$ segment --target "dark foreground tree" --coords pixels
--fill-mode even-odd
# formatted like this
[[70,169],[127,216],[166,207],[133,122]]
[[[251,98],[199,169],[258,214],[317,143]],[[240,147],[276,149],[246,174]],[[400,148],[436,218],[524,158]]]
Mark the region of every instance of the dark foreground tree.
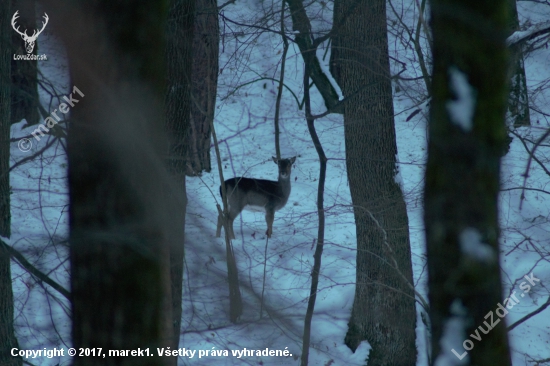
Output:
[[[28,125],[33,125],[39,123],[38,104],[37,73],[38,69],[37,64],[37,60],[15,60],[10,56],[12,69],[11,76],[12,83],[11,96],[11,115],[10,119],[11,123],[15,123],[25,119]],[[29,37],[34,32],[47,29],[43,25],[45,21],[43,12],[39,17],[39,21],[37,26],[37,21],[34,0],[5,0],[2,5],[7,4],[11,1],[12,5],[12,13],[11,18],[17,10],[16,28],[22,33],[26,32]],[[29,54],[25,48],[25,43],[20,33],[17,32],[10,26],[5,30],[10,32],[12,43],[12,54],[23,55]],[[38,55],[38,47],[41,37],[38,37],[30,54],[33,55]]]
[[0,365],[5,366],[19,366],[23,364],[22,358],[12,356],[11,352],[12,348],[18,348],[18,342],[14,332],[14,308],[11,276],[10,263],[10,253],[6,245],[0,241]]
[[104,350],[148,349],[155,357],[78,357],[73,360],[76,365],[165,365],[173,357],[157,357],[157,349],[172,346],[173,334],[169,255],[170,246],[181,226],[175,206],[184,205],[180,187],[175,187],[166,168],[165,159],[168,144],[163,136],[165,87],[165,30],[168,5],[166,1],[145,2],[134,0],[116,1],[104,0],[63,3],[47,1],[59,35],[65,40],[69,58],[71,81],[71,95],[60,111],[70,109],[72,121],[67,139],[69,159],[70,246],[73,344],[75,348],[100,348]]
[[[10,25],[11,10],[9,5],[0,7],[0,235],[9,237],[11,221],[10,210],[9,160],[10,154],[10,86],[10,61],[11,29]],[[11,366],[17,366],[22,365],[22,358],[11,356],[11,349],[19,346],[14,331],[14,311],[10,259],[10,255],[3,242],[0,242],[0,365]]]
[[10,160],[10,140],[11,108],[11,64],[10,59],[12,29],[10,24],[11,12],[10,1],[0,9],[0,50],[0,235],[7,237],[11,236],[10,185],[9,176]]
[[344,96],[351,99],[345,104],[344,119],[346,150],[346,162],[357,232],[356,292],[348,331],[344,341],[354,352],[362,340],[367,340],[372,348],[369,354],[369,365],[383,366],[416,365],[415,330],[415,302],[412,287],[413,280],[406,207],[401,189],[395,178],[397,173],[397,151],[389,63],[386,18],[386,2],[382,0],[371,1],[337,0],[334,9],[334,23],[337,27],[332,47],[331,70],[342,89]]
[[[459,364],[464,365],[510,365],[505,322],[499,316],[498,305],[502,299],[498,244],[498,201],[500,166],[500,157],[506,146],[506,133],[504,119],[507,100],[507,50],[505,44],[508,22],[508,0],[433,0],[431,4],[431,22],[433,33],[433,54],[434,65],[432,87],[433,98],[430,114],[428,158],[424,199],[429,278],[430,315],[432,324],[432,362],[437,365]],[[482,336],[478,342],[470,334]]]

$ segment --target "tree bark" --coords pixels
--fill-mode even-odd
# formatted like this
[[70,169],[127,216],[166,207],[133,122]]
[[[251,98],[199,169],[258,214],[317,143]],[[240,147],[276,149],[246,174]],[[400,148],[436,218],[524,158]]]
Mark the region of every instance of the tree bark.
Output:
[[[40,117],[38,111],[38,106],[39,100],[37,86],[37,60],[14,60],[10,56],[12,70],[11,77],[12,84],[11,97],[11,112],[10,123],[16,123],[26,118],[27,125],[34,125],[39,123]],[[37,23],[34,0],[4,0],[7,2],[12,2],[12,9],[14,14],[17,9],[19,17],[15,22],[23,33],[26,29],[29,36],[37,29]],[[12,29],[11,25],[7,25],[11,35],[12,45],[12,54],[27,55],[22,37]],[[38,55],[39,36],[31,54]],[[10,18],[14,15],[10,13]]]
[[[412,287],[412,269],[406,208],[401,189],[395,178],[397,173],[397,151],[393,111],[386,24],[386,3],[382,0],[356,3],[356,0],[341,0],[334,3],[334,24],[339,24],[344,16],[349,15],[336,32],[333,41],[331,56],[331,70],[342,89],[344,96],[352,95],[344,110],[344,122],[346,149],[346,161],[357,232],[357,260],[355,297],[348,331],[345,338],[346,345],[355,352],[362,340],[368,340],[371,346],[368,363],[372,365],[416,365],[415,330],[415,302]],[[352,13],[348,11],[352,5],[356,7]]]
[[[514,128],[522,126],[530,126],[530,115],[529,104],[523,53],[522,49],[523,43],[510,45],[509,73],[510,87],[508,102],[508,111],[512,120],[512,125]],[[509,7],[510,14],[507,34],[508,36],[519,29],[519,22],[516,4],[516,0],[506,0]]]
[[187,139],[187,175],[192,176],[199,175],[202,171],[211,172],[210,152],[211,136],[210,121],[214,120],[218,73],[219,30],[217,6],[215,0],[197,0],[196,4],[194,24],[192,73],[191,74],[191,95],[190,132]]
[[66,42],[73,86],[69,100],[72,121],[67,139],[69,168],[68,172],[70,245],[73,344],[75,348],[102,348],[104,353],[109,350],[148,349],[154,357],[76,357],[74,365],[94,365],[98,362],[107,365],[166,365],[168,357],[157,357],[157,349],[173,345],[172,303],[170,280],[170,245],[179,232],[178,214],[173,211],[175,203],[167,199],[178,195],[165,164],[167,141],[163,133],[164,128],[163,107],[166,89],[165,30],[168,5],[166,1],[143,2],[135,0],[60,3],[53,0],[44,0],[56,21],[58,35]]
[[[11,28],[10,24],[11,10],[9,2],[6,6],[0,7],[0,178],[0,235],[9,237],[11,224],[10,203],[9,168],[10,146],[10,72]],[[11,356],[11,349],[19,346],[14,331],[14,309],[10,260],[10,255],[4,244],[0,241],[0,365],[13,366],[22,366],[22,358]]]
[[[172,349],[178,349],[181,328],[184,261],[184,239],[186,206],[187,202],[186,193],[186,178],[188,145],[191,110],[190,105],[191,73],[192,55],[194,9],[195,0],[172,0],[166,27],[167,41],[166,57],[167,73],[167,80],[165,100],[166,126],[166,131],[169,138],[167,153],[168,157],[167,161],[172,177],[176,184],[176,195],[169,195],[167,198],[169,202],[175,202],[171,211],[175,214],[173,218],[177,224],[174,230],[174,237],[170,238],[170,263],[172,306],[173,341],[171,345]],[[177,358],[171,359],[176,364]]]
[[[10,2],[0,9],[0,50],[0,235],[10,238],[11,232],[11,222],[10,197],[11,193],[9,176],[10,162],[10,144],[11,89],[11,65],[10,58],[12,30],[10,24],[11,12]],[[9,280],[11,285],[11,277]]]
[[21,366],[23,363],[21,356],[14,357],[11,353],[12,348],[19,348],[18,342],[14,332],[14,307],[10,263],[10,256],[9,251],[5,248],[5,244],[0,242],[0,365],[5,366]]
[[311,31],[311,25],[305,9],[303,5],[303,0],[285,0],[289,6],[291,16],[293,25],[293,30],[296,31],[294,40],[298,46],[302,55],[304,62],[308,64],[309,72],[309,76],[323,98],[326,108],[335,113],[341,113],[341,111],[336,105],[338,102],[338,96],[334,88],[327,77],[322,70],[316,55],[318,43],[313,40],[313,35]]
[[312,280],[306,313],[304,323],[303,342],[301,360],[301,366],[308,366],[311,332],[311,324],[314,313],[320,273],[325,233],[324,193],[326,176],[327,160],[323,147],[320,141],[314,125],[314,119],[311,112],[311,104],[310,95],[308,87],[309,83],[309,65],[306,65],[304,72],[304,101],[307,126],[313,143],[319,158],[320,168],[317,195],[318,229],[317,242],[314,256],[314,262],[311,275]]
[[[506,0],[482,0],[465,2],[460,0],[433,0],[431,6],[431,23],[433,34],[434,65],[432,84],[433,99],[430,112],[428,155],[424,200],[429,279],[430,316],[432,324],[432,360],[435,365],[511,365],[504,321],[491,321],[488,334],[481,333],[477,328],[486,328],[489,313],[498,318],[494,312],[502,299],[498,243],[499,232],[498,219],[498,198],[501,154],[506,145],[506,133],[504,119],[508,94],[507,85],[508,54],[505,43],[508,24],[508,8]],[[478,342],[468,336],[477,332],[484,338]]]

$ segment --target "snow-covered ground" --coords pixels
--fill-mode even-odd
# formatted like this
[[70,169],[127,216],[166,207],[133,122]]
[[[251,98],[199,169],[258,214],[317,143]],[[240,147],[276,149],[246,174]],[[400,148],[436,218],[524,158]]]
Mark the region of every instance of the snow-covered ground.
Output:
[[[319,168],[318,158],[308,133],[304,116],[292,94],[285,88],[281,105],[281,149],[283,157],[298,156],[292,172],[292,193],[286,207],[276,213],[272,237],[267,243],[265,233],[266,224],[262,213],[245,212],[236,220],[234,245],[244,306],[244,314],[236,325],[228,321],[229,304],[224,241],[215,237],[219,180],[215,157],[211,173],[187,180],[188,205],[186,223],[184,292],[181,346],[195,351],[228,350],[230,356],[179,357],[179,364],[299,364],[302,334],[318,227],[316,203]],[[277,169],[271,158],[275,153],[273,120],[277,91],[282,43],[278,34],[248,29],[221,20],[224,34],[221,41],[219,86],[215,120],[225,178],[243,176],[276,180]],[[329,161],[325,188],[326,230],[319,288],[312,325],[310,365],[363,365],[368,355],[368,345],[365,341],[354,354],[343,343],[354,295],[355,267],[355,227],[346,172],[343,121],[341,115],[330,115],[317,121],[315,125]],[[520,200],[529,153],[516,136],[509,152],[502,161],[502,192],[500,202],[502,233],[501,257],[505,297],[518,290],[523,276],[532,273],[541,280],[505,317],[509,325],[541,306],[549,296],[546,284],[550,276],[548,263],[550,178],[536,161],[532,161],[526,185],[525,199]],[[68,289],[67,235],[68,230],[66,170],[67,162],[64,147],[56,142],[41,155],[16,167],[11,173],[12,197],[12,238],[6,240],[44,272]],[[394,95],[395,119],[400,167],[409,219],[413,268],[417,290],[426,297],[426,265],[422,212],[423,173],[426,156],[426,108],[407,122],[407,118],[421,100],[422,82],[400,83]],[[48,286],[37,282],[14,262],[13,266],[16,331],[21,349],[70,348],[69,302]],[[527,365],[531,359],[549,358],[550,322],[546,311],[528,320],[510,332],[514,366]],[[53,83],[60,96],[71,92],[63,48],[45,31],[40,37],[40,52],[48,55],[48,62],[38,62],[44,78]],[[245,23],[281,8],[280,4],[250,1],[224,7],[225,17]],[[535,88],[547,83],[549,52],[544,48],[533,53],[526,61],[528,85]],[[287,58],[285,85],[302,99],[302,60],[297,47],[291,45]],[[412,47],[390,32],[391,55],[411,62],[401,76],[411,78],[421,76]],[[330,29],[330,7],[315,3],[307,9],[315,31]],[[549,127],[545,114],[532,112],[532,126],[519,129],[516,133],[534,141]],[[231,350],[288,350],[293,357],[232,356]],[[417,327],[418,366],[427,366],[425,326],[418,316]],[[13,166],[51,141],[45,137],[28,152],[20,152],[15,140],[10,151]],[[405,14],[404,21],[412,24],[417,15],[415,2],[405,1],[393,5]],[[70,357],[29,359],[35,365],[69,365]],[[13,140],[28,135],[36,128],[24,128],[23,121],[12,126]],[[550,150],[547,142],[538,147],[535,156],[549,167]],[[548,91],[539,90],[536,96],[537,109],[548,112]],[[59,101],[41,90],[42,103],[49,112],[58,107]],[[312,88],[314,114],[324,112],[324,105],[318,93]],[[523,6],[520,10],[523,23],[534,12],[543,7]],[[279,28],[277,17],[263,25]],[[395,63],[393,72],[400,72],[401,66]],[[396,16],[388,9],[389,18]],[[530,150],[534,143],[526,142]]]

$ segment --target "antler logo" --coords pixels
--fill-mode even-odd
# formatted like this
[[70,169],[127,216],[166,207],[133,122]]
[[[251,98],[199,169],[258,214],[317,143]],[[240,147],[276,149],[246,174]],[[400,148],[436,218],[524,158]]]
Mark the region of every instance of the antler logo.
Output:
[[19,18],[17,10],[12,18],[11,24],[14,30],[19,34],[20,34],[25,43],[25,47],[28,54],[32,53],[37,38],[42,32],[45,28],[48,23],[49,18],[45,12],[43,16],[45,20],[43,23],[42,29],[40,31],[34,30],[33,34],[30,36],[27,35],[27,29],[23,32],[19,31],[19,25],[16,29],[16,19]]

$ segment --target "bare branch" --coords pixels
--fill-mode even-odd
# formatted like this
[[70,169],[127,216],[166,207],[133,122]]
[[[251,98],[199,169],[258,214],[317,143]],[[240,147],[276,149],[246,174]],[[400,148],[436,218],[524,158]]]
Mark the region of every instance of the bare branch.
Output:
[[293,25],[293,30],[298,32],[295,37],[295,41],[299,48],[305,63],[309,71],[309,75],[322,96],[324,100],[326,108],[337,113],[339,111],[334,111],[334,107],[338,102],[339,98],[337,93],[330,81],[324,73],[316,56],[317,45],[321,42],[314,42],[310,22],[305,10],[302,0],[285,0],[290,8]]
[[524,31],[517,31],[515,32],[507,38],[506,43],[508,47],[521,44],[545,34],[550,33],[550,21],[540,23],[536,24],[530,27]]
[[21,253],[9,245],[2,241],[0,241],[0,246],[4,247],[15,260],[25,269],[33,276],[39,280],[49,285],[63,295],[66,299],[71,300],[70,292],[64,288],[30,263]]
[[543,311],[549,306],[550,306],[550,296],[545,303],[543,305],[533,312],[525,316],[514,323],[508,327],[507,326],[507,331],[511,331],[512,330],[519,325],[527,320]]

